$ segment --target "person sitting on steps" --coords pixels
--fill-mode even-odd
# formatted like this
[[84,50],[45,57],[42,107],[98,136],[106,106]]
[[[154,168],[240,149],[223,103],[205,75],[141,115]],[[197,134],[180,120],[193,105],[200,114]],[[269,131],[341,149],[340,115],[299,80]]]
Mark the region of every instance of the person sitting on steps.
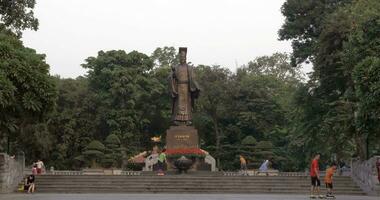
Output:
[[30,175],[25,179],[24,184],[24,190],[28,192],[26,193],[34,193],[35,189],[35,176],[32,174]]

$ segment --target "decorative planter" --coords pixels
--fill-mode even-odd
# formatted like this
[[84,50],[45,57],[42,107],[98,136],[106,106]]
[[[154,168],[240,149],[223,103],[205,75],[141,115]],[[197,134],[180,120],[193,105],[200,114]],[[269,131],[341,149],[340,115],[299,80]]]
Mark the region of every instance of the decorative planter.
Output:
[[179,173],[187,173],[187,171],[193,164],[193,160],[191,159],[186,158],[185,156],[181,156],[181,157],[174,161],[174,164],[179,171]]

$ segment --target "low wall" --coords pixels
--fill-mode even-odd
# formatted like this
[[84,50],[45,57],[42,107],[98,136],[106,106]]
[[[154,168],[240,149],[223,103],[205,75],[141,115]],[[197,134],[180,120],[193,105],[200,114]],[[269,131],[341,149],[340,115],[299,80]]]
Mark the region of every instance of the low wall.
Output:
[[19,182],[21,181],[23,177],[24,163],[24,157],[20,158],[20,157],[13,158],[4,153],[0,153],[0,193],[9,193],[15,191]]
[[375,156],[370,159],[365,161],[355,160],[352,161],[352,172],[351,172],[353,180],[358,184],[363,191],[370,195],[380,195],[380,187],[379,182],[377,178],[376,163],[377,159],[380,158],[380,156]]

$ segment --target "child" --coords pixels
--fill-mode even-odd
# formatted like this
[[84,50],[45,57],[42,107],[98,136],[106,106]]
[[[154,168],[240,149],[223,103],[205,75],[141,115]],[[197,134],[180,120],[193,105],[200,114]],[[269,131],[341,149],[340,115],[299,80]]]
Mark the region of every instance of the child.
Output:
[[332,193],[333,187],[333,175],[335,172],[337,168],[336,164],[334,163],[333,163],[330,168],[329,167],[326,171],[325,179],[324,179],[326,186],[327,192],[326,197],[334,197]]

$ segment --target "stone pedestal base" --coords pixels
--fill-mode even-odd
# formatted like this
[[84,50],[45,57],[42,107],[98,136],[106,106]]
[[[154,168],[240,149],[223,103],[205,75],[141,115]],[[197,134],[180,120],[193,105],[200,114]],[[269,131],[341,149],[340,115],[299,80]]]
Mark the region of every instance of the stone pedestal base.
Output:
[[192,149],[199,148],[199,139],[197,130],[192,126],[171,126],[166,132],[166,148],[169,149]]
[[[197,130],[192,126],[172,126],[167,130],[166,141],[166,149],[169,150],[176,150],[199,149],[199,138]],[[204,159],[196,158],[189,158],[187,159],[191,159],[193,163],[189,170],[190,171],[197,171],[200,166],[204,164]],[[167,168],[170,172],[171,171],[175,170],[175,166],[174,163],[177,158],[176,159],[168,157],[167,162]]]

